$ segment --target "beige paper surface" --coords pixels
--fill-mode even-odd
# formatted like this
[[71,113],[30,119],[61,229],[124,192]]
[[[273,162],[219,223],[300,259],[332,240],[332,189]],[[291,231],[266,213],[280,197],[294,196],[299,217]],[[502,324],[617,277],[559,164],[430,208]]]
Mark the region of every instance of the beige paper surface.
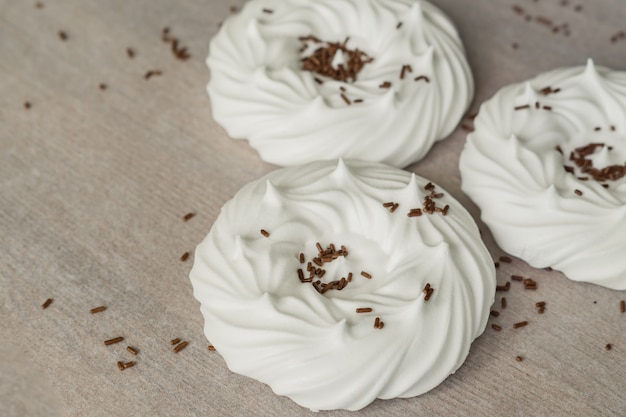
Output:
[[[204,63],[209,40],[235,3],[221,0],[80,0],[48,1],[0,0],[0,415],[137,416],[280,416],[313,415],[288,399],[274,395],[266,385],[230,372],[217,352],[209,352],[202,331],[203,321],[187,275],[194,260],[180,261],[206,235],[222,204],[246,183],[275,168],[262,162],[245,141],[234,141],[212,120],[205,88],[209,75]],[[365,416],[528,416],[532,415],[619,416],[626,414],[626,315],[618,311],[625,293],[569,281],[559,273],[536,270],[516,259],[498,269],[498,281],[503,284],[513,273],[534,278],[539,284],[537,291],[523,291],[515,282],[511,291],[495,295],[501,333],[489,328],[473,345],[465,365],[436,389],[416,399],[377,401],[357,414]],[[518,0],[525,13],[517,14],[508,0],[443,0],[435,2],[453,18],[464,40],[477,85],[473,110],[502,86],[559,66],[582,65],[591,56],[598,64],[626,70],[626,40],[611,44],[611,36],[626,28],[626,4],[621,0],[576,1]],[[406,168],[439,183],[479,217],[478,209],[461,192],[457,161],[466,133],[460,127],[450,138],[439,143],[422,162]],[[192,55],[188,61],[177,60],[160,36],[166,25]],[[569,27],[569,36],[553,32],[538,16]],[[503,255],[482,223],[485,240],[494,258]],[[187,348],[174,354],[169,340],[177,337],[190,342]],[[137,364],[121,372],[115,362],[133,360]],[[124,342],[106,347],[103,340],[123,335]],[[545,314],[538,315],[534,303],[547,301]],[[526,319],[530,325],[514,330],[511,324]],[[105,312],[89,314],[90,308],[107,305]],[[45,311],[39,307],[48,297],[55,300]],[[509,303],[504,311],[498,305],[503,294]],[[181,218],[190,211],[198,214],[186,223]],[[125,350],[129,344],[140,351],[136,357]],[[344,411],[323,413],[330,416],[353,415]],[[145,80],[147,71],[163,72]],[[127,56],[129,46],[136,53],[132,59]]]

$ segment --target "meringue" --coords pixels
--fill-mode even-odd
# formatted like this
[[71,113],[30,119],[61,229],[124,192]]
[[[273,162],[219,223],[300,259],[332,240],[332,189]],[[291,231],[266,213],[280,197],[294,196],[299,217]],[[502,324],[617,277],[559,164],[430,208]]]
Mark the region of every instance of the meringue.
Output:
[[490,228],[498,244],[505,250],[538,268],[551,267],[561,271],[571,280],[588,282],[619,290],[626,288],[626,176],[626,72],[596,66],[590,59],[586,66],[557,69],[537,76],[529,81],[504,87],[482,105],[475,121],[475,131],[469,135],[460,158],[463,191],[480,207],[482,219]]
[[205,240],[198,245],[190,278],[205,321],[204,333],[233,371],[268,384],[276,394],[287,396],[302,406],[315,410],[340,409],[359,410],[378,398],[413,397],[433,389],[463,364],[473,340],[484,331],[495,292],[495,271],[493,262],[480,237],[478,229],[469,213],[447,193],[419,176],[383,164],[342,159],[280,169],[243,187],[223,208]]
[[[246,138],[263,160],[278,165],[287,166],[342,157],[384,162],[401,168],[424,157],[433,144],[452,133],[473,98],[473,81],[462,43],[452,23],[439,9],[426,1],[406,0],[256,0],[247,3],[240,12],[227,18],[211,43],[207,62],[211,75],[207,88],[212,104],[213,117],[234,138]],[[322,65],[317,59],[328,53],[328,64]]]

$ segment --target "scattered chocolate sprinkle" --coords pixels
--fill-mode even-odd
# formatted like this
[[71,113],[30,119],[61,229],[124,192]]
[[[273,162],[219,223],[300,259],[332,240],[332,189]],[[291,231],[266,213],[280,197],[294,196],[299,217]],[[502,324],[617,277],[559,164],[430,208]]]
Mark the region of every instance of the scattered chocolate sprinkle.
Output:
[[425,294],[424,299],[425,302],[429,300],[432,295],[434,291],[435,290],[431,287],[430,283],[427,283],[422,291]]
[[596,127],[595,126],[594,131],[598,132],[596,131],[601,131],[601,127]]
[[133,59],[135,56],[135,52],[133,48],[127,47],[126,49],[126,53],[128,57],[128,58]]
[[108,88],[107,84],[103,83],[100,83],[99,85],[99,89],[103,91],[104,91]]
[[396,29],[400,29],[403,23],[402,22],[398,22],[396,26]]
[[176,353],[180,352],[182,350],[188,346],[188,342],[187,341],[183,341],[177,345],[173,348],[173,352]]
[[41,305],[42,310],[43,309],[45,309],[50,306],[50,305],[53,301],[53,299],[49,298]]
[[216,350],[214,346],[212,345],[208,345],[208,350],[210,351],[214,351]]
[[530,105],[522,105],[514,107],[514,110],[517,111],[525,109],[529,109],[530,107]]
[[366,308],[356,308],[356,313],[368,313],[373,311],[373,309],[368,307]]
[[504,292],[509,291],[510,287],[510,283],[508,280],[505,285],[497,285],[496,287],[496,291]]
[[378,317],[376,317],[374,323],[374,328],[378,328],[380,323],[380,318]]
[[407,214],[408,217],[417,217],[422,215],[422,210],[419,208],[412,208]]
[[533,290],[537,289],[537,282],[530,278],[527,278],[523,280],[524,288]]
[[186,252],[181,255],[180,260],[182,262],[184,262],[189,258],[190,254],[189,252]]
[[[300,263],[304,263],[305,261],[305,257],[303,253],[300,253],[299,255],[299,259]],[[310,263],[309,264],[310,266]]]
[[263,13],[269,14],[273,14],[273,10],[265,8],[261,11],[263,11]]
[[24,109],[29,110],[32,106],[32,105],[29,101],[25,101],[23,107],[24,105]]
[[403,65],[400,72],[400,79],[404,79],[406,71],[407,72],[412,73],[412,67],[409,65]]
[[553,109],[551,108],[553,107],[544,105],[542,108],[543,110],[550,111]]
[[581,196],[583,195],[582,191],[581,191],[577,189],[575,189],[574,192],[576,195]]
[[549,19],[543,16],[536,16],[535,19],[537,22],[543,25],[548,26],[552,26],[552,21]]
[[136,362],[134,361],[129,361],[131,362],[127,362],[123,364],[123,367],[124,369],[129,368],[134,366]]
[[512,262],[512,259],[510,257],[506,256],[500,256],[499,259],[501,262],[510,263]]
[[396,203],[390,208],[390,212],[392,213],[396,211],[399,206],[399,205],[400,204]]
[[500,267],[500,263],[498,262],[494,262],[494,266],[495,268],[499,268]]
[[512,8],[512,9],[516,14],[520,14],[520,15],[524,14],[524,9],[517,5],[513,5]]
[[261,229],[260,232],[264,237],[268,238],[270,234],[264,229]]
[[178,338],[174,338],[176,339],[172,339],[170,342],[171,345],[175,345],[179,343],[180,343],[180,339]]
[[390,88],[392,86],[391,82],[386,81],[382,83],[379,86],[379,88]]
[[491,325],[492,329],[494,329],[496,331],[501,331],[502,329],[502,327],[494,323],[492,324]]
[[543,301],[535,303],[535,306],[541,308],[539,307],[544,307],[546,304],[546,302]]
[[517,281],[523,281],[523,277],[518,275],[511,275],[511,279]]
[[538,314],[543,314],[545,310],[545,308],[544,307],[540,307],[538,310]]
[[124,364],[120,361],[118,361],[117,364],[118,369],[121,371],[125,370],[124,369]]
[[61,41],[66,41],[68,38],[68,36],[66,32],[62,30],[61,30],[59,31],[58,32],[58,36]]
[[517,362],[521,362],[523,360],[521,356],[516,356],[515,359]]
[[195,216],[195,214],[194,212],[190,212],[186,214],[182,218],[185,223]]
[[355,103],[362,103],[363,101],[363,99],[362,99],[358,98],[360,99],[356,99],[352,102]]
[[128,347],[127,345],[126,350],[133,355],[137,355],[138,354],[138,350],[136,348],[129,346]]
[[610,344],[606,344],[605,346],[605,350],[610,351],[612,347],[612,345]]
[[144,76],[144,79],[148,80],[154,76],[160,76],[162,75],[162,71],[160,70],[150,70],[146,72]]
[[368,279],[371,279],[372,278],[371,274],[368,273],[364,271],[360,271],[362,272],[360,274],[364,277]]
[[[343,43],[335,42],[324,42],[312,35],[298,37],[302,44],[301,52],[306,50],[310,42],[314,43],[317,47],[312,54],[301,59],[301,66],[303,70],[329,77],[337,81],[345,82],[356,81],[358,74],[365,65],[373,61],[366,53],[358,49],[353,50],[346,47],[349,38],[346,38]],[[346,58],[345,62],[334,67],[333,62],[335,56],[338,52],[343,53]]]
[[626,302],[625,300],[621,300],[620,303],[620,311],[621,313],[625,313],[626,311]]
[[105,306],[98,306],[100,307],[93,308],[90,310],[90,314],[95,314],[106,310],[108,308]]
[[526,326],[529,323],[526,321],[522,321],[513,324],[513,328],[515,329]]
[[351,103],[351,101],[345,96],[346,95],[342,93],[341,95],[340,93],[340,96],[344,102],[348,105],[352,104]]
[[422,75],[417,77],[416,78],[415,76],[414,81],[420,81],[422,80],[426,82],[427,83],[431,82],[430,81],[429,77]]
[[504,309],[507,307],[507,301],[506,297],[502,297],[501,300],[501,308]]
[[491,310],[490,313],[490,315],[494,317],[498,317],[500,313],[498,312],[500,311],[495,310]]
[[104,341],[104,344],[108,346],[109,345],[115,344],[120,342],[124,340],[124,338],[120,336],[121,337],[118,337]]
[[538,109],[540,108],[540,104],[537,100],[537,102],[535,102],[535,108]]

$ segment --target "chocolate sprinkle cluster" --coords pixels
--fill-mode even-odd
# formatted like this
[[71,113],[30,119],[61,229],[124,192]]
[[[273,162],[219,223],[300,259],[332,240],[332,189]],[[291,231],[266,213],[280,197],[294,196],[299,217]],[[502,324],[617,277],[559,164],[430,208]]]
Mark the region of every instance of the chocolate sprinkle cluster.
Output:
[[[297,269],[298,277],[301,283],[312,283],[312,285],[318,293],[323,294],[331,289],[341,290],[347,286],[352,280],[353,273],[349,272],[347,277],[342,277],[341,279],[332,281],[324,284],[321,280],[327,272],[322,267],[325,263],[329,263],[340,257],[344,257],[348,256],[348,250],[342,245],[340,249],[336,249],[332,243],[324,250],[319,242],[316,245],[318,252],[317,256],[307,263],[306,271],[310,274],[306,277],[303,268]],[[304,254],[300,252],[299,260],[303,265],[306,261]]]
[[[599,149],[606,146],[604,143],[590,143],[590,144],[577,148],[569,154],[569,158],[581,171],[582,173],[588,175],[584,177],[579,177],[580,180],[588,180],[590,177],[599,182],[614,181],[626,176],[626,165],[611,165],[600,169],[593,166],[593,161],[587,157],[593,154]],[[565,165],[564,168],[567,172],[574,174],[574,168],[570,166]],[[609,152],[613,147],[608,147]],[[559,147],[556,150],[562,152]]]
[[[350,38],[346,38],[342,43],[336,42],[325,42],[312,35],[298,37],[302,43],[302,47],[299,52],[304,52],[308,47],[310,42],[318,46],[312,54],[301,59],[301,66],[303,70],[308,71],[343,82],[353,82],[357,80],[357,76],[364,66],[374,60],[358,48],[353,50],[346,46]],[[338,51],[347,56],[347,61],[334,67],[332,63]]]

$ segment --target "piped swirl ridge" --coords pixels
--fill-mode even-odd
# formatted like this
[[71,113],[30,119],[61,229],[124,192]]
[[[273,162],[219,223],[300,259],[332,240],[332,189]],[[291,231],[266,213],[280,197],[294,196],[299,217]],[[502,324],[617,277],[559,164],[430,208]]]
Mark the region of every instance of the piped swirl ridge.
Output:
[[481,208],[482,218],[492,231],[497,242],[504,250],[525,260],[535,268],[551,267],[561,271],[572,280],[589,282],[615,289],[626,290],[626,282],[626,170],[626,72],[597,67],[590,59],[586,66],[563,68],[541,74],[529,81],[504,87],[482,105],[475,121],[475,131],[469,135],[460,159],[463,191]]
[[422,158],[436,141],[451,134],[473,97],[473,81],[459,36],[449,19],[438,9],[427,1],[405,0],[255,0],[247,3],[240,12],[227,18],[211,43],[207,61],[211,74],[208,89],[214,118],[233,138],[246,138],[265,161],[284,166],[341,157],[384,162],[401,168]]
[[431,390],[462,365],[469,351],[471,342],[484,331],[495,290],[495,269],[491,258],[483,244],[473,219],[457,201],[419,176],[381,164],[351,160],[320,161],[297,167],[283,168],[243,187],[223,208],[207,237],[197,248],[190,278],[205,321],[205,335],[221,354],[231,370],[266,383],[279,395],[284,395],[313,410],[362,408],[377,398],[412,397]]

